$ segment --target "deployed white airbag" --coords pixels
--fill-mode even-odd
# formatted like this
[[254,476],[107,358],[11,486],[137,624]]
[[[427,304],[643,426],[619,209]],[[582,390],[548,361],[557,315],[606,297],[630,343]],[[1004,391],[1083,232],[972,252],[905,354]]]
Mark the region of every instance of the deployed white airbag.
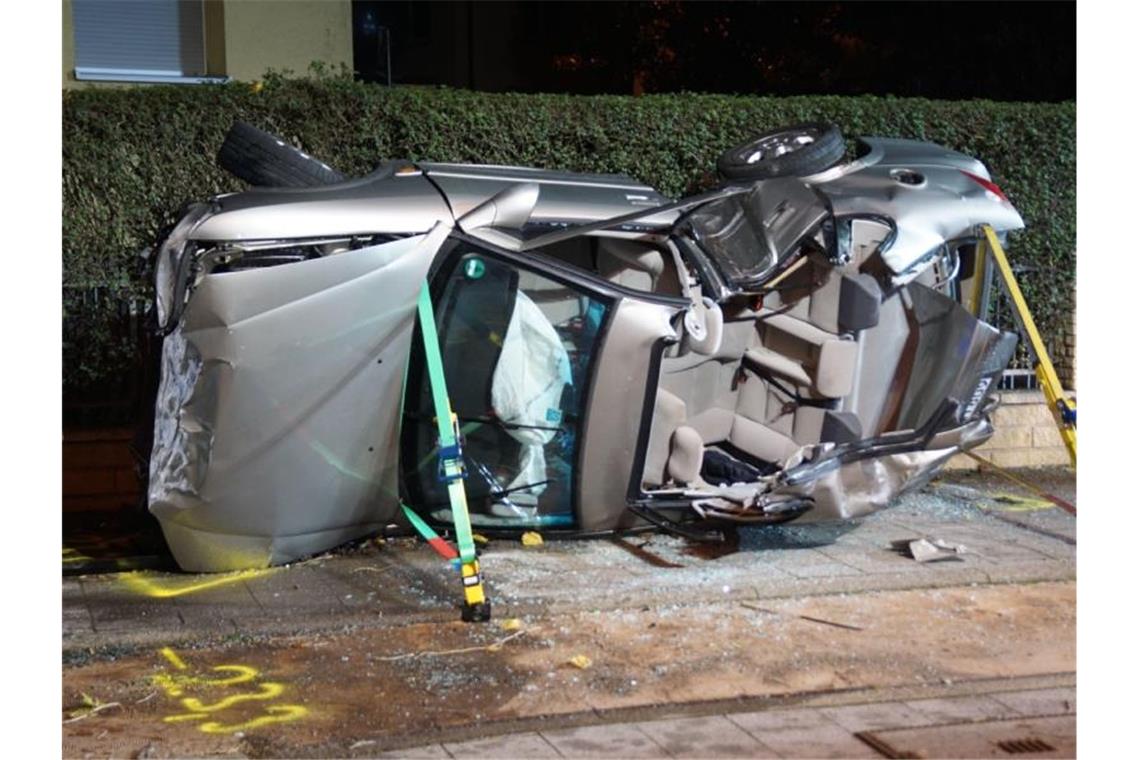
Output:
[[504,489],[512,492],[508,497],[513,503],[536,504],[538,496],[545,490],[546,464],[543,447],[553,439],[561,422],[561,399],[564,387],[572,382],[569,358],[560,338],[548,319],[529,297],[519,290],[506,333],[501,353],[492,378],[492,406],[497,417],[507,425],[506,432],[522,445],[517,474]]

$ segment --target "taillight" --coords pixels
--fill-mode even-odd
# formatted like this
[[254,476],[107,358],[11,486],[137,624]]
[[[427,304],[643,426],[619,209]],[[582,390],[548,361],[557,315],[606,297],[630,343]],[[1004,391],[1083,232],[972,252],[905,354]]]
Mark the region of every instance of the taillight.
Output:
[[999,187],[991,181],[982,177],[963,170],[959,170],[963,174],[1003,201],[1009,203],[1009,200]]

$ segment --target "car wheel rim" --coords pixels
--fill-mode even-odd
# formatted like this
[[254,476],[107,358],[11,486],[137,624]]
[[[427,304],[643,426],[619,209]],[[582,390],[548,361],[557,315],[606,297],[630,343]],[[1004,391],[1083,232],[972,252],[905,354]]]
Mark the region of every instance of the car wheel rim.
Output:
[[812,131],[790,131],[788,132],[780,132],[762,139],[751,145],[745,150],[743,158],[746,164],[753,165],[765,160],[772,160],[796,151],[815,142],[817,137],[816,133]]

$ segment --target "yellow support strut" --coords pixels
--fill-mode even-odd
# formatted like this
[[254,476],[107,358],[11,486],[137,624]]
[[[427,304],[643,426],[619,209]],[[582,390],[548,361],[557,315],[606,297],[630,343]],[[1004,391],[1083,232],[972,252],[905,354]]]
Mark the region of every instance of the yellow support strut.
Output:
[[982,224],[983,239],[980,243],[991,256],[996,264],[1004,290],[1011,300],[1016,320],[1028,347],[1035,372],[1063,441],[1069,453],[1072,464],[1076,466],[1077,449],[1076,444],[1076,407],[1074,402],[1066,397],[1060,382],[1005,253],[992,227]]

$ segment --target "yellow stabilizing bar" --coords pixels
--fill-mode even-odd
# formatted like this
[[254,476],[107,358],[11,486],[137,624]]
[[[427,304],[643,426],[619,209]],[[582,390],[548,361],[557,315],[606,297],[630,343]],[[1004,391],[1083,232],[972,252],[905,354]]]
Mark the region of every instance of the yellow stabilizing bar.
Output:
[[1074,402],[1066,397],[1057,375],[1005,253],[993,229],[988,225],[982,225],[983,238],[979,245],[993,257],[1004,289],[1013,305],[1013,311],[1022,335],[1027,343],[1034,369],[1063,441],[1069,453],[1072,464],[1076,467],[1076,408]]

